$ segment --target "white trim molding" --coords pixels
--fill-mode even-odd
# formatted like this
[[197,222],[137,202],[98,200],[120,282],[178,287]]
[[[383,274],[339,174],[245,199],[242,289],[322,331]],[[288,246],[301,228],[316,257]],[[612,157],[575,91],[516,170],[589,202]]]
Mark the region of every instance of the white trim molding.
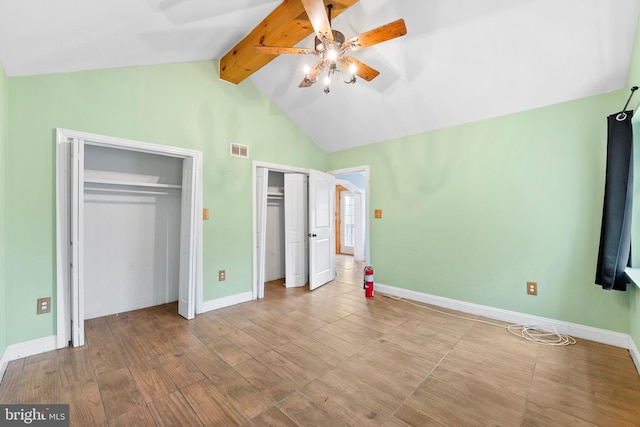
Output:
[[1,382],[8,364],[11,361],[57,349],[57,339],[55,335],[41,338],[10,345],[6,348],[0,360],[0,382]]
[[[640,355],[629,334],[626,334],[567,322],[476,304],[428,294],[382,284],[375,282],[375,291],[387,294],[462,312],[486,317],[519,325],[533,325],[551,329],[555,328],[560,333],[579,338],[628,349],[632,355],[637,368],[640,374]],[[635,358],[632,349],[633,345],[635,352]]]
[[254,300],[252,292],[244,292],[244,293],[233,295],[212,300],[204,301],[202,305],[202,310],[197,313],[199,314],[218,309],[223,308],[242,303]]
[[639,351],[637,346],[633,339],[632,339],[630,335],[629,339],[629,343],[628,347],[630,355],[637,369],[639,374],[640,374],[640,351]]

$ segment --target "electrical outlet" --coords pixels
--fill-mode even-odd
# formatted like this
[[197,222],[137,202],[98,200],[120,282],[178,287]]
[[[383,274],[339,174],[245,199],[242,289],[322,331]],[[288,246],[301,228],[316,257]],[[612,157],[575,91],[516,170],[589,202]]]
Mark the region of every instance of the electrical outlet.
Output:
[[203,220],[209,220],[209,210],[208,208],[204,208],[203,211]]
[[537,295],[537,283],[535,282],[527,282],[527,294],[530,295]]
[[37,314],[42,314],[49,313],[51,310],[51,297],[47,297],[45,298],[41,298],[37,299]]
[[219,270],[219,281],[225,281],[226,277],[226,271],[224,270]]

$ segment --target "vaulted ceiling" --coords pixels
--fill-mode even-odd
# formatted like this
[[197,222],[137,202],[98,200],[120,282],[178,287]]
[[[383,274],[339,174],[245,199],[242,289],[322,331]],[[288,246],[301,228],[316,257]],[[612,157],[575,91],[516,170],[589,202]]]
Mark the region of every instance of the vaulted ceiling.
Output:
[[[297,88],[304,75],[303,66],[315,62],[310,56],[280,55],[248,78],[327,152],[332,152],[621,89],[626,85],[640,7],[640,0],[395,0],[361,0],[333,20],[333,28],[342,32],[347,38],[404,17],[408,35],[352,53],[354,57],[382,73],[370,82],[359,79],[354,85],[332,82],[330,94],[325,94],[321,83],[307,88]],[[142,65],[220,59],[282,2],[255,0],[216,1],[212,0],[1,0],[0,5],[0,60],[8,76],[17,76]],[[296,45],[312,48],[312,35]]]

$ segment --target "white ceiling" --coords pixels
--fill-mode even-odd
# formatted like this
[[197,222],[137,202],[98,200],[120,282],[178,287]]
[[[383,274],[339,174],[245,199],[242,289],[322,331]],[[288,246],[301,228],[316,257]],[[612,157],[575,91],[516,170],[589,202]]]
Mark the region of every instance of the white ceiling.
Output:
[[[332,152],[620,89],[626,86],[640,4],[640,0],[395,0],[362,0],[332,22],[348,38],[400,18],[405,18],[408,35],[352,54],[382,74],[370,83],[360,79],[353,86],[335,82],[326,96],[321,83],[300,90],[304,62],[311,64],[314,58],[282,55],[252,76],[251,81],[327,152]],[[219,59],[281,2],[256,0],[217,1],[213,0],[0,0],[0,60],[9,76],[14,76],[213,59]],[[298,45],[311,48],[311,38]]]

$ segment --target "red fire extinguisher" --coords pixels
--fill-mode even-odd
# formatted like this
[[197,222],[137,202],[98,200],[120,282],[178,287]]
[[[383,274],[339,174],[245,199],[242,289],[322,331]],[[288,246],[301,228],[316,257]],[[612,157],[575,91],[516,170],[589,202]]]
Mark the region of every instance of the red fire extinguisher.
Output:
[[364,266],[364,282],[363,287],[365,290],[365,298],[372,298],[374,295],[374,269],[370,266]]

